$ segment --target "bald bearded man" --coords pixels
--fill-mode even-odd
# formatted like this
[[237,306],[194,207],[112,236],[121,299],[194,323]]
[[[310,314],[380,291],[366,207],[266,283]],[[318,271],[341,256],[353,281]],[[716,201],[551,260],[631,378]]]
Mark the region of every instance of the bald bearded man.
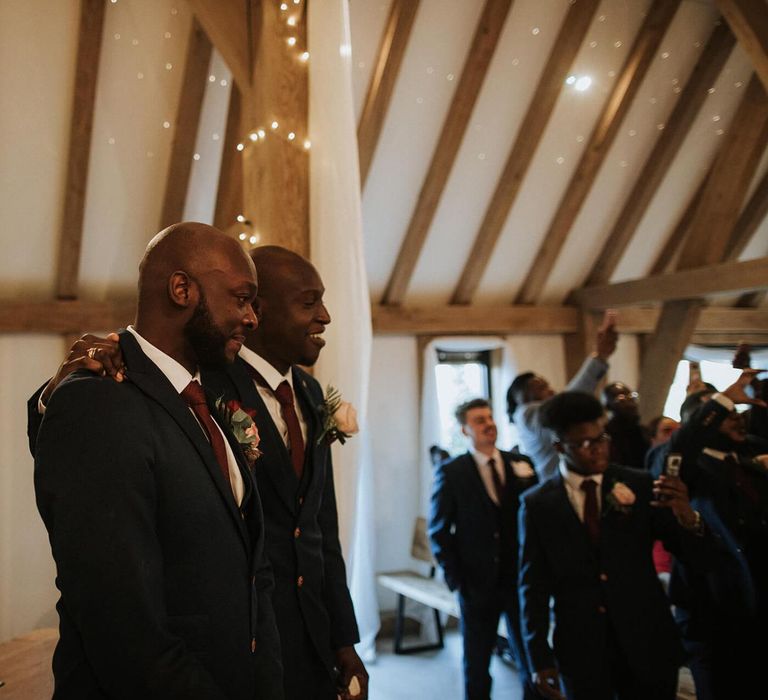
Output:
[[264,525],[259,495],[243,455],[228,426],[217,422],[216,412],[198,383],[200,367],[221,367],[234,361],[247,333],[258,324],[251,306],[257,291],[254,265],[237,243],[209,226],[187,222],[170,227],[152,239],[140,264],[138,308],[135,323],[118,336],[127,372],[122,383],[83,371],[70,374],[50,396],[36,443],[35,484],[38,507],[49,533],[59,588],[60,637],[54,656],[55,698],[170,698],[204,700],[283,698],[279,644],[270,598],[273,580],[264,552]]

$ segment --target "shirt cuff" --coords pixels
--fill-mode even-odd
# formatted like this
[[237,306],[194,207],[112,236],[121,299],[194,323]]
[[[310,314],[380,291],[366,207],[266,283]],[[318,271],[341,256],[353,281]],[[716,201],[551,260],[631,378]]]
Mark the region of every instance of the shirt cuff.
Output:
[[735,405],[733,401],[725,395],[719,392],[714,394],[711,398],[725,408],[730,412],[734,411]]

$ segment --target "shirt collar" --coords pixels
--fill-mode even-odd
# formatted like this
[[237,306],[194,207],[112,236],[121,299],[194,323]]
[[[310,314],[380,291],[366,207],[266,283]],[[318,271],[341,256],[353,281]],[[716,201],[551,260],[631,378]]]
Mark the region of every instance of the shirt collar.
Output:
[[595,481],[600,487],[603,479],[603,473],[588,475],[582,475],[568,469],[563,459],[561,459],[559,463],[559,471],[567,485],[580,492],[582,482],[588,479]]
[[478,466],[481,467],[486,466],[490,459],[494,459],[498,465],[503,463],[500,452],[495,447],[494,450],[493,455],[489,456],[484,453],[477,451],[474,447],[470,446],[469,451]]
[[239,352],[239,356],[248,364],[258,372],[273,392],[274,392],[283,381],[287,381],[293,390],[293,379],[292,372],[290,368],[284,376],[266,360],[255,352],[243,345]]
[[165,353],[152,344],[137,332],[133,326],[129,325],[127,329],[135,338],[144,354],[154,363],[166,378],[170,381],[177,393],[181,394],[190,382],[194,379],[199,381],[199,371],[196,371],[194,376],[187,371],[180,363]]

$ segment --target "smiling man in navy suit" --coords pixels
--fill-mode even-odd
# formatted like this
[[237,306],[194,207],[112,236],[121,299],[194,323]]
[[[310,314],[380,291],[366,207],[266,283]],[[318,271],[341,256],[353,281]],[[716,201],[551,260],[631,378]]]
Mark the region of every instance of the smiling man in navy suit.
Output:
[[235,241],[204,224],[187,223],[171,226],[151,240],[140,266],[139,298],[135,324],[119,334],[119,346],[128,372],[121,383],[86,372],[71,373],[51,395],[36,441],[35,484],[38,507],[48,530],[58,575],[60,634],[53,661],[56,700],[123,698],[206,700],[278,700],[283,697],[278,637],[270,600],[273,579],[264,552],[265,531],[258,491],[249,475],[247,463],[228,426],[216,420],[216,410],[198,382],[200,366],[220,366],[233,362],[249,330],[257,324],[251,305],[257,291],[254,266]]
[[459,592],[464,654],[465,699],[470,700],[489,700],[491,687],[489,665],[497,634],[499,619],[502,614],[506,617],[510,649],[518,667],[526,698],[532,697],[525,658],[522,652],[516,585],[517,569],[517,512],[520,493],[538,482],[532,464],[528,458],[517,453],[503,452],[496,448],[497,430],[489,403],[483,399],[475,399],[457,407],[456,417],[471,445],[468,452],[439,466],[435,476],[429,522],[429,534],[435,558],[443,569],[448,587]]
[[[686,487],[680,479],[664,476],[654,483],[646,472],[609,464],[609,437],[605,431],[603,408],[594,395],[566,391],[550,399],[542,406],[544,425],[556,435],[555,447],[560,456],[559,472],[523,496],[520,512],[520,601],[523,638],[537,690],[544,698],[562,699],[558,681],[562,678],[568,700],[675,700],[678,668],[684,657],[667,598],[655,573],[651,554],[654,541],[661,538],[668,550],[692,563],[706,564],[709,538],[702,536],[701,519],[688,502]],[[554,602],[554,651],[549,645],[551,598]]]

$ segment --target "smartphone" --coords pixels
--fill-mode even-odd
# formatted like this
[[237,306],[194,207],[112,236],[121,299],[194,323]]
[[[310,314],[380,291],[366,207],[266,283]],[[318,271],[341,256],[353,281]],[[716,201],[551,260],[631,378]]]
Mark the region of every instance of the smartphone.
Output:
[[679,453],[669,453],[666,458],[665,473],[667,475],[676,478],[680,476],[680,469],[682,461],[682,455]]

